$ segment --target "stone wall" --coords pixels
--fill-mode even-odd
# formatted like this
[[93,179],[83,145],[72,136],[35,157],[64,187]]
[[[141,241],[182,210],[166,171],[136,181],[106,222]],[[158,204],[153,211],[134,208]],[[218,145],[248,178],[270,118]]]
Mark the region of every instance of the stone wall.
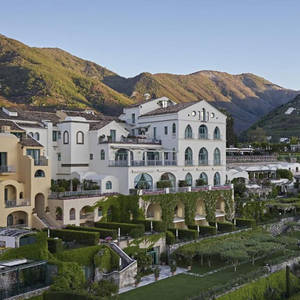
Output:
[[299,221],[299,217],[288,217],[290,218],[286,218],[282,219],[278,222],[274,224],[269,225],[265,225],[264,228],[268,230],[273,236],[275,236],[279,235],[287,230],[289,226],[287,225],[286,224],[290,222],[297,222]]

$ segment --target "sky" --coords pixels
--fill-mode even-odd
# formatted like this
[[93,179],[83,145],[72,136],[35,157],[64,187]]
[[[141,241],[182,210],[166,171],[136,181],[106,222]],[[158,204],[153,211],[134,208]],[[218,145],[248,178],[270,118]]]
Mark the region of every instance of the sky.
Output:
[[202,70],[216,70],[236,74],[250,72],[263,77],[284,87],[300,90],[300,0],[129,0],[8,0],[0,0],[0,33],[20,41],[30,46],[43,47],[59,47],[79,57],[93,61],[125,77],[132,77],[142,72],[187,74]]

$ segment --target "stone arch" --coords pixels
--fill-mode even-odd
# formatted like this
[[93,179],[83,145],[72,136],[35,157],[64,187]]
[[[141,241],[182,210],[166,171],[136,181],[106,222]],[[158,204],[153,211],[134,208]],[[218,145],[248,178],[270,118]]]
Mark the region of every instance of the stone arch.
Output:
[[162,215],[162,211],[160,205],[156,203],[152,203],[147,207],[146,214],[146,218],[148,219],[157,220],[161,220]]
[[80,220],[87,221],[94,221],[94,211],[92,207],[88,205],[87,205],[83,207],[82,207],[80,211]]
[[7,216],[7,226],[14,226],[19,225],[28,226],[28,215],[26,212],[22,211],[17,211],[13,212]]
[[185,218],[185,209],[184,204],[180,201],[178,201],[178,202],[174,209],[174,217]]
[[11,207],[15,205],[17,200],[17,189],[14,185],[10,184],[9,184],[4,187],[4,198],[6,206],[7,207]]

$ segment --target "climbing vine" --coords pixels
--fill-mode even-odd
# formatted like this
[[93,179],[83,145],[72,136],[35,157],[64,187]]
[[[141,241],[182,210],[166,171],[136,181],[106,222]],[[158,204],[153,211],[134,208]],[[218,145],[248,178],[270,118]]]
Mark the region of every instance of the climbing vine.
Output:
[[173,227],[174,212],[177,205],[181,202],[184,206],[184,216],[186,225],[193,225],[196,213],[197,201],[202,199],[204,202],[206,213],[206,218],[208,222],[215,222],[216,218],[215,214],[217,202],[219,200],[223,200],[225,204],[225,215],[227,220],[230,221],[234,218],[234,202],[232,198],[232,190],[227,190],[225,191],[219,190],[213,191],[203,191],[171,194],[149,195],[140,196],[136,195],[119,195],[111,196],[97,203],[94,207],[102,207],[103,221],[128,222],[133,220],[144,219],[145,217],[145,211],[139,208],[139,199],[144,203],[144,210],[147,203],[154,204],[159,204],[161,208],[162,220],[168,228]]

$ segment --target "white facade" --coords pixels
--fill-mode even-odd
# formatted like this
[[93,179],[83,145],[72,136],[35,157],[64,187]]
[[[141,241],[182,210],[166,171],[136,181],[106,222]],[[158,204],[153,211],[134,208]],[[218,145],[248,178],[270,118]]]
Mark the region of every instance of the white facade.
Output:
[[[85,114],[81,112],[74,116],[74,111],[69,117],[68,112],[56,112],[57,118],[56,122],[46,119],[38,121],[25,121],[18,117],[13,120],[29,133],[38,133],[39,142],[45,147],[46,153],[52,163],[52,179],[60,179],[85,178],[85,174],[90,174],[89,179],[99,183],[102,193],[116,192],[128,195],[131,189],[141,188],[146,189],[158,189],[157,182],[162,181],[170,181],[174,190],[185,181],[192,187],[197,185],[200,175],[203,180],[202,184],[216,186],[223,185],[227,182],[226,165],[226,116],[207,102],[203,100],[198,102],[176,104],[164,96],[132,107],[125,108],[119,120],[110,120],[92,117],[90,112]],[[36,126],[30,127],[30,122]]]

